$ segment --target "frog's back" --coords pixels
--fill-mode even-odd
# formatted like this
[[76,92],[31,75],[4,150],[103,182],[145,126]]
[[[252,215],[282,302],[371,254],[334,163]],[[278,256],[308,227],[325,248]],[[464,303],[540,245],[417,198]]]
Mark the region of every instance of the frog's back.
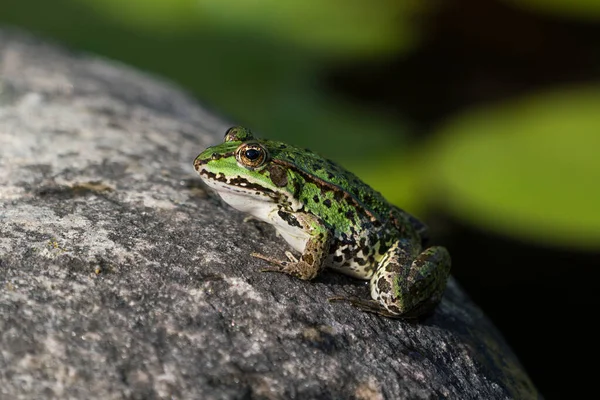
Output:
[[304,202],[309,208],[312,203],[321,204],[325,207],[329,204],[345,202],[356,204],[349,204],[349,208],[353,206],[360,208],[370,215],[370,219],[376,219],[380,221],[386,218],[395,207],[386,201],[384,197],[361,180],[355,175],[334,162],[315,153],[310,150],[297,147],[279,142],[269,141],[269,147],[274,161],[285,165],[300,175],[305,181],[302,194]]

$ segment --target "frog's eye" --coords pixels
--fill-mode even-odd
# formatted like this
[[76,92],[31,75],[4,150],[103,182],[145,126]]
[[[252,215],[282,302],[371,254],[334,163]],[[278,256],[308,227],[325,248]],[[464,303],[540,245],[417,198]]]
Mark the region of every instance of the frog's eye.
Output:
[[261,145],[257,143],[245,143],[240,145],[236,151],[236,158],[239,163],[245,167],[249,169],[255,169],[260,167],[264,165],[268,159],[268,151]]
[[245,157],[252,161],[254,161],[258,159],[261,155],[261,153],[259,150],[255,149],[247,149],[245,152]]

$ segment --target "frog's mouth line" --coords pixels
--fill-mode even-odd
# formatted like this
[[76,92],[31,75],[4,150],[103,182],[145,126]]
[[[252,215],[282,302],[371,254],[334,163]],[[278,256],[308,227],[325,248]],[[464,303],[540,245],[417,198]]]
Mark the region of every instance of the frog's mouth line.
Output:
[[[224,200],[235,208],[240,209],[239,204],[250,204],[255,202],[276,204],[290,211],[297,211],[302,209],[303,205],[294,200],[291,196],[270,189],[251,182],[241,176],[237,176],[227,179],[223,173],[216,174],[201,168],[199,174],[204,183],[218,193]],[[233,197],[249,199],[240,203],[240,200],[233,201]]]
[[[208,184],[216,190],[223,190],[236,191],[241,193],[245,193],[249,195],[254,195],[263,194],[273,198],[277,197],[274,191],[258,184],[253,183],[241,176],[235,176],[228,179],[223,172],[215,173],[209,171],[205,168],[203,166],[208,164],[209,162],[234,155],[235,154],[232,152],[221,154],[213,153],[210,159],[200,159],[198,158],[194,160],[194,167],[202,179]],[[243,189],[241,190],[235,190],[234,187]]]
[[275,201],[275,199],[279,195],[272,190],[251,182],[240,176],[236,176],[228,179],[223,173],[216,174],[201,168],[199,174],[204,182],[217,191],[222,191],[224,190],[236,192],[253,196],[262,194],[271,198]]

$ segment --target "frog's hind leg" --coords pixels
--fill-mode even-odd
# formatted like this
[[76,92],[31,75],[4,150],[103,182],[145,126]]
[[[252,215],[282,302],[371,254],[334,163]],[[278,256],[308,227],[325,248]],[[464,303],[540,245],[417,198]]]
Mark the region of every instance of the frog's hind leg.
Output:
[[364,311],[376,313],[387,317],[407,319],[419,318],[431,311],[441,300],[446,284],[450,269],[450,257],[446,249],[442,247],[431,247],[422,252],[414,259],[395,243],[389,250],[381,261],[370,282],[371,295],[373,300],[333,298],[334,301],[344,300]]
[[450,270],[451,262],[449,252],[443,247],[430,247],[418,255],[414,260],[410,260],[407,253],[396,243],[388,252],[370,281],[371,297],[378,302],[389,312],[403,318],[417,318],[432,311],[442,298]]

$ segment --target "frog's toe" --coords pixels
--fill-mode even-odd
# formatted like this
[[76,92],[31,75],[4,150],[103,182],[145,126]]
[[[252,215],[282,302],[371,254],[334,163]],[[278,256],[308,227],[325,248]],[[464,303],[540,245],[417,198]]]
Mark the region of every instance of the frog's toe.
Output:
[[284,273],[288,273],[285,269],[285,267],[281,267],[278,266],[274,267],[267,267],[260,269],[260,272],[275,272]]
[[303,280],[309,280],[315,277],[309,272],[307,274],[306,270],[300,262],[300,264],[288,263],[284,261],[280,261],[281,265],[270,267],[264,268],[259,271],[264,272],[277,272],[287,274]]
[[286,251],[285,254],[288,258],[290,262],[294,263],[298,263],[298,259],[289,251]]
[[254,252],[250,254],[251,256],[268,262],[278,267],[276,268],[272,268],[266,269],[269,271],[279,271],[287,266],[288,266],[289,262],[287,261],[282,261],[275,258],[264,255],[259,253]]

